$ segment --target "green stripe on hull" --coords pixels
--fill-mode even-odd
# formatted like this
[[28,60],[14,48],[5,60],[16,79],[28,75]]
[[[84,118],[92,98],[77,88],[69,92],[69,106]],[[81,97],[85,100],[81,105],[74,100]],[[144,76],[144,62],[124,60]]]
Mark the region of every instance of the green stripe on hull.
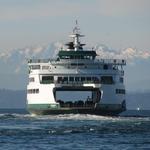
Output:
[[35,109],[39,110],[52,109],[56,109],[60,108],[60,105],[58,104],[28,104],[28,109]]
[[112,116],[116,116],[123,111],[120,110],[116,111],[107,111],[99,109],[76,109],[78,108],[74,109],[65,109],[61,108],[59,109],[44,109],[46,110],[38,109],[40,110],[36,109],[31,109],[28,111],[32,114],[39,115],[52,115],[67,114],[89,114],[93,115],[91,114],[97,115]]
[[[102,104],[102,108],[101,106],[100,108],[101,105],[97,105],[96,109],[95,107],[60,107],[60,105],[58,104],[28,104],[28,111],[32,114],[40,115],[61,114],[71,114],[69,113],[78,114],[76,113],[83,114],[91,114],[100,115],[115,116],[124,111],[125,111],[125,108],[121,107],[121,105],[113,105],[115,106],[111,105],[107,104],[107,105]],[[110,106],[112,107],[107,107]]]

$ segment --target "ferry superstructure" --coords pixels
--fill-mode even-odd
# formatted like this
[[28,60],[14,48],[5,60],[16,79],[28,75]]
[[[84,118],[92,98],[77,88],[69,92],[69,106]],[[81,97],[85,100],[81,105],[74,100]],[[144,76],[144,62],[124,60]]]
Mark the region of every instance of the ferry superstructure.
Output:
[[[72,40],[66,44],[68,48],[59,50],[56,60],[50,59],[28,59],[29,77],[29,81],[27,87],[27,108],[31,114],[44,115],[55,114],[78,113],[85,114],[108,115],[117,115],[122,112],[126,110],[125,92],[124,79],[124,73],[123,66],[126,65],[126,61],[122,59],[98,59],[97,56],[96,51],[92,49],[91,50],[87,50],[82,47],[86,44],[81,44],[80,37],[84,36],[80,34],[78,26],[76,25],[73,32],[70,36]],[[57,91],[91,91],[91,96],[84,100],[68,101],[64,101],[60,99],[57,99]]]

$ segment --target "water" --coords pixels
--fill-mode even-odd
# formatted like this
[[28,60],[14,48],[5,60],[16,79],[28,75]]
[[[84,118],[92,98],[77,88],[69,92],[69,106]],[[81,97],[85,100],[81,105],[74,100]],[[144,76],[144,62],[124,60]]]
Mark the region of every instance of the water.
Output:
[[10,113],[0,113],[0,149],[13,150],[52,150],[86,150],[113,150],[111,149],[118,150],[150,150],[150,117],[107,117],[92,115],[86,115],[74,114],[64,115],[42,116],[32,116],[28,114]]

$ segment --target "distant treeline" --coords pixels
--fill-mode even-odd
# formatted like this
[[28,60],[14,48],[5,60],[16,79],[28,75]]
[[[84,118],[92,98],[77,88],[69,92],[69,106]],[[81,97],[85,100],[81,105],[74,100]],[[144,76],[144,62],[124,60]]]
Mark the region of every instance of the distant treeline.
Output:
[[26,91],[24,90],[12,90],[0,89],[0,108],[25,108],[26,106]]

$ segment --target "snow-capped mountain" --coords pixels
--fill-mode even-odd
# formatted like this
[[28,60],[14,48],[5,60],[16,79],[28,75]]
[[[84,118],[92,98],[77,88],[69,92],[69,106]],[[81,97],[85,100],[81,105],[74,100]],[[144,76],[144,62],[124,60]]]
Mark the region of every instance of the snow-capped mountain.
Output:
[[119,50],[115,50],[107,47],[108,46],[102,45],[97,45],[95,48],[97,52],[98,55],[102,58],[110,58],[121,59],[125,59],[129,61],[129,60],[131,61],[135,59],[146,59],[150,58],[150,51],[146,50],[139,50],[135,48],[128,48]]

